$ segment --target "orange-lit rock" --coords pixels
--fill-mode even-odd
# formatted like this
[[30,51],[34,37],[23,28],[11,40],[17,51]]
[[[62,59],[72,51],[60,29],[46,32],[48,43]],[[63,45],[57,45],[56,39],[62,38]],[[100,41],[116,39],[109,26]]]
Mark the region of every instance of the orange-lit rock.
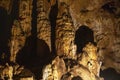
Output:
[[49,19],[49,14],[48,16],[50,9],[50,3],[49,3],[45,0],[38,0],[37,3],[37,15],[38,13],[37,18],[37,37],[40,39],[44,40],[46,42],[50,49],[51,51],[51,39],[50,41],[51,37],[51,27]]
[[81,64],[85,67],[90,70],[90,72],[98,76],[99,76],[100,71],[101,63],[99,60],[98,56],[97,49],[93,44],[90,43],[86,45],[87,46],[83,48],[83,52],[84,51],[81,56],[81,60],[78,62]]
[[[10,79],[16,80],[16,76],[22,80],[28,80],[26,79],[33,80],[35,77],[37,80],[43,78],[43,80],[75,80],[79,79],[88,80],[102,80],[99,75],[100,73],[100,67],[103,72],[104,69],[111,68],[115,69],[119,74],[120,72],[120,0],[0,0],[0,57],[0,72],[1,78],[6,77],[6,73]],[[87,38],[83,39],[81,36],[77,38],[76,37],[76,32],[83,33],[78,29],[86,26],[93,33],[92,36],[89,36],[86,29],[82,31],[88,34],[87,36],[83,34],[81,35]],[[20,56],[21,64],[16,63],[16,59],[19,52]],[[77,39],[79,43],[85,46],[78,46],[75,39]],[[79,54],[78,50],[81,49],[78,47],[82,47],[83,52],[82,50]],[[8,33],[7,37],[3,38]],[[93,37],[90,42],[90,37]],[[9,63],[6,66],[5,63]],[[9,31],[8,29],[7,25],[9,27]],[[84,41],[89,41],[84,43]],[[95,43],[96,45],[91,44]],[[11,70],[8,68],[11,67]],[[9,33],[11,30],[11,34]],[[30,36],[30,41],[29,39]],[[12,70],[13,67],[13,72]]]
[[60,3],[59,12],[57,19],[56,32],[56,45],[57,55],[62,56],[64,56],[62,55],[69,57],[67,56],[71,57],[74,57],[76,50],[74,42],[74,37],[75,35],[74,28],[71,16],[70,14],[68,5],[64,3]]
[[52,79],[59,80],[73,80],[71,79],[77,76],[78,76],[83,80],[102,80],[102,77],[101,79],[99,75],[100,71],[101,63],[98,58],[97,47],[96,47],[92,44],[90,43],[86,45],[87,46],[83,48],[83,52],[84,51],[79,57],[78,55],[78,59],[72,59],[71,57],[71,59],[68,57],[64,59],[64,57],[58,58],[60,57],[56,57],[52,62],[52,64],[47,65],[43,71],[43,80],[47,80],[45,79],[52,80]]
[[1,69],[0,72],[1,70],[0,75],[1,79],[5,80],[5,76],[6,77],[10,80],[13,80],[13,67],[11,65],[10,67],[8,63],[7,62],[5,66],[1,66],[0,69]]
[[0,7],[2,7],[7,10],[8,14],[12,13],[11,12],[13,1],[14,0],[0,0]]
[[66,69],[64,60],[61,58],[58,57],[60,56],[57,57],[53,60],[51,64],[47,65],[43,70],[43,80],[60,80],[62,75],[66,72]]
[[10,48],[10,54],[11,52],[10,59],[11,62],[16,62],[16,56],[20,49],[24,46],[25,42],[26,35],[25,37],[23,33],[25,32],[22,30],[22,28],[19,21],[17,20],[15,20],[13,25],[12,28],[11,34],[12,34],[10,43],[9,43],[11,47]]
[[24,32],[26,36],[30,36],[31,34],[31,24],[32,16],[31,18],[32,14],[32,0],[20,0],[19,4],[20,2],[19,7],[19,14],[20,22],[22,29]]

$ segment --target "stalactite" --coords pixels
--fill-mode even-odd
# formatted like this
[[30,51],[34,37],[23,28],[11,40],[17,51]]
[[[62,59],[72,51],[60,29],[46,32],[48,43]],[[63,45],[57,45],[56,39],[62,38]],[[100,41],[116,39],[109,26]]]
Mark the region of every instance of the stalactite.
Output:
[[2,7],[7,10],[8,14],[10,14],[12,9],[13,0],[0,0],[0,7]]
[[31,22],[32,16],[31,18],[32,10],[32,0],[31,1],[27,0],[29,1],[20,0],[19,9],[19,16],[18,20],[14,20],[11,34],[12,34],[10,44],[10,50],[11,56],[10,54],[11,58],[10,56],[10,61],[15,63],[16,61],[16,56],[20,49],[22,49],[23,45],[24,46],[26,38],[31,35]]
[[[45,9],[47,4],[44,4],[48,1],[42,0],[38,0],[37,3],[37,15],[38,13],[37,18],[37,37],[40,39],[44,40],[48,45],[51,51],[51,39],[50,41],[51,37],[51,28],[47,13],[47,10]],[[49,5],[49,4],[48,3],[48,5]],[[48,8],[48,10],[49,10],[49,9]]]
[[26,37],[22,34],[24,33],[21,26],[19,21],[17,20],[15,20],[13,25],[12,28],[11,32],[12,36],[11,34],[10,47],[10,53],[11,53],[10,57],[10,61],[16,63],[16,58],[17,54],[22,47],[23,47],[25,43],[25,39]]
[[21,26],[24,32],[25,37],[26,36],[30,36],[31,34],[31,24],[32,16],[31,18],[32,14],[32,0],[20,0],[19,5],[19,17]]
[[74,41],[75,31],[73,30],[75,30],[73,24],[72,19],[69,12],[69,6],[64,3],[61,3],[59,9],[59,13],[57,18],[56,33],[56,47],[57,55],[62,56],[64,55],[68,57],[72,57],[70,58],[74,57],[74,56],[76,52],[76,47],[74,43]]

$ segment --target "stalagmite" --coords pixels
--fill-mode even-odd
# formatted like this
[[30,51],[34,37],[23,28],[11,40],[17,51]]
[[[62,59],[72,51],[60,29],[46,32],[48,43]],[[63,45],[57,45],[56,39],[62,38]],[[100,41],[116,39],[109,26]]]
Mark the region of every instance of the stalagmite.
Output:
[[[92,43],[88,43],[83,49],[83,54],[82,52],[80,56],[75,56],[78,58],[73,59],[69,59],[69,57],[68,57],[64,59],[64,57],[61,57],[61,58],[58,56],[53,60],[51,64],[47,65],[43,70],[43,80],[74,80],[71,78],[73,78],[77,76],[81,78],[83,80],[102,80],[104,79],[99,76],[100,71],[101,63],[98,58],[97,47],[95,47]],[[64,70],[61,70],[62,69]]]

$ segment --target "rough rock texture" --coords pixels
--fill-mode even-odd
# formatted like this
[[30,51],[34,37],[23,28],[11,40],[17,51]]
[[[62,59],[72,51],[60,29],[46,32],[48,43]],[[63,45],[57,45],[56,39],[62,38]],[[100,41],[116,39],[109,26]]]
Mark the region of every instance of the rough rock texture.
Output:
[[16,62],[16,56],[20,49],[24,46],[26,38],[31,35],[31,24],[32,16],[31,18],[32,14],[32,0],[26,0],[28,1],[22,0],[20,0],[19,9],[19,19],[14,21],[13,24],[11,32],[12,36],[11,35],[10,47],[11,45],[10,49],[10,53],[11,53],[10,57],[10,61],[12,62]]
[[88,43],[84,49],[83,47],[83,52],[81,58],[82,59],[78,62],[89,69],[90,71],[91,72],[97,75],[98,77],[99,75],[101,64],[101,63],[98,57],[99,54],[97,52],[97,48],[93,45],[90,43],[89,44]]
[[30,36],[31,32],[31,24],[32,16],[31,18],[32,14],[32,0],[20,0],[19,5],[19,13],[20,23],[25,35],[28,36]]
[[[10,22],[12,26],[11,30],[11,37],[5,41],[1,39],[3,39],[4,33],[0,34],[0,49],[0,63],[2,60],[4,64],[0,64],[0,75],[2,79],[7,78],[11,79],[18,80],[17,78],[24,80],[33,80],[36,76],[40,78],[42,74],[42,68],[43,70],[43,77],[42,75],[43,80],[75,80],[79,79],[84,80],[101,80],[100,75],[99,77],[100,72],[100,68],[103,70],[107,68],[111,68],[115,69],[120,74],[120,0],[18,0],[20,1],[14,0],[0,0],[0,24],[4,24],[0,26],[1,31],[9,30],[2,27],[6,24],[9,24],[6,20],[10,14],[13,18]],[[85,40],[81,38],[79,39],[81,43],[85,43],[86,46],[82,46],[82,52],[78,53],[79,46],[75,43],[76,35],[80,28],[86,26],[93,32],[93,36],[94,40],[89,40],[91,36],[81,35],[86,36]],[[32,66],[29,67],[35,67],[31,70],[27,68],[26,70],[20,65],[16,65],[16,59],[17,53],[22,53],[23,56],[25,53],[25,58],[28,58],[28,62],[26,62],[24,66],[28,64]],[[13,5],[15,5],[15,2],[18,2],[19,6],[18,10],[18,18],[16,18],[17,15],[13,15],[17,13]],[[49,55],[45,54],[43,50],[47,50],[49,51],[45,51],[52,54]],[[32,36],[30,41],[26,42],[29,36]],[[9,44],[4,46],[4,42],[9,41]],[[26,52],[23,48],[23,53],[22,50],[23,46],[28,50]],[[50,51],[44,46],[50,47]],[[86,43],[83,41],[89,41],[90,43]],[[10,50],[5,50],[7,46]],[[52,55],[53,59],[54,60],[50,60]],[[35,40],[31,39],[35,36]],[[92,43],[96,43],[95,47]],[[32,45],[40,45],[36,47]],[[82,30],[86,33],[88,31]],[[36,41],[36,37],[39,38]],[[1,21],[6,18],[3,22]],[[46,64],[49,62],[48,66]],[[39,40],[39,43],[36,42]],[[21,60],[24,57],[22,56]],[[45,43],[45,45],[41,44]],[[43,64],[41,67],[41,63]],[[56,52],[55,54],[52,53]],[[25,59],[22,61],[27,60]],[[45,68],[42,67],[45,66]],[[83,32],[78,32],[81,33]]]
[[59,9],[58,13],[59,12],[57,19],[56,32],[56,47],[57,55],[62,56],[64,55],[68,57],[69,56],[70,57],[74,57],[74,56],[76,52],[76,45],[74,45],[75,30],[73,24],[71,16],[69,12],[69,6],[68,5],[64,3],[60,3]]
[[0,7],[1,7],[7,10],[8,13],[11,13],[12,6],[13,0],[0,0]]
[[8,64],[7,62],[5,66],[0,66],[1,71],[0,74],[0,78],[3,80],[4,80],[5,77],[8,77],[9,80],[12,80],[13,74],[13,67],[8,65]]
[[24,32],[22,29],[21,24],[20,26],[20,21],[16,20],[15,19],[13,26],[12,25],[11,35],[10,48],[10,54],[11,52],[10,59],[11,62],[16,62],[16,58],[17,54],[22,47],[23,47],[25,43],[25,38],[27,37],[23,34]]
[[34,80],[34,75],[30,70],[26,69],[22,66],[18,65],[19,64],[9,65],[7,62],[4,66],[0,66],[0,79],[4,80],[8,79],[9,80]]
[[55,58],[52,62],[52,63],[46,66],[43,71],[43,80],[60,80],[60,79],[62,75],[63,74],[67,71],[66,70],[65,64],[63,58],[59,58],[59,56]]
[[51,64],[47,65],[43,71],[43,80],[74,80],[71,78],[77,77],[75,76],[79,76],[79,77],[83,79],[81,80],[101,80],[103,79],[99,77],[100,70],[101,64],[101,63],[98,59],[97,48],[92,44],[90,43],[86,45],[87,46],[83,48],[83,53],[80,55],[78,56],[80,57],[76,56],[78,58],[74,59],[68,57],[68,58],[61,57],[61,58],[57,56],[52,62]]
[[[94,34],[94,36],[95,42],[96,42],[99,49],[99,53],[101,54],[100,56],[105,59],[103,59],[103,65],[104,63],[105,67],[110,67],[114,68],[118,71],[120,70],[118,66],[120,65],[119,63],[120,57],[119,58],[120,50],[119,52],[120,43],[119,45],[120,39],[120,35],[119,37],[120,30],[118,24],[119,26],[119,16],[120,12],[119,7],[120,5],[118,0],[116,0],[112,1],[114,0],[109,1],[111,0],[107,0],[104,2],[103,0],[102,4],[100,0],[93,0],[92,3],[96,1],[96,2],[100,4],[98,5],[91,5],[91,2],[90,5],[92,6],[86,5],[86,8],[82,10],[83,7],[78,7],[80,1],[78,0],[74,1],[73,1],[70,6],[70,10],[71,16],[73,20],[74,25],[76,30],[80,27],[78,26],[85,25],[89,27],[89,28],[93,30]],[[91,7],[96,7],[94,6],[98,7],[93,9],[87,9]],[[113,65],[110,64],[113,63]],[[75,3],[77,4],[74,4]]]
[[50,49],[51,51],[51,39],[50,41],[51,37],[51,27],[50,22],[48,16],[49,18],[48,12],[49,14],[50,7],[50,3],[49,3],[45,0],[38,0],[37,3],[37,15],[38,13],[37,18],[37,35],[38,33],[37,37],[40,39],[44,40],[46,42]]

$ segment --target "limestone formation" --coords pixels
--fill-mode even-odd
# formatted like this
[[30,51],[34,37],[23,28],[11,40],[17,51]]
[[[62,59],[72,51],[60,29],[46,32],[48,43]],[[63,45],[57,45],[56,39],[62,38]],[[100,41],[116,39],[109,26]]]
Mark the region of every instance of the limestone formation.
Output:
[[[18,65],[19,64],[9,65],[7,62],[4,66],[0,66],[0,79],[4,80],[8,79],[9,80],[34,80],[34,73],[33,75],[31,71],[26,69],[22,66]],[[17,77],[16,78],[16,76],[17,76]]]
[[60,80],[60,79],[63,73],[64,74],[66,71],[66,69],[64,61],[61,57],[60,59],[59,56],[57,57],[53,60],[51,64],[47,65],[43,70],[43,78],[41,79],[46,80]]
[[92,73],[97,75],[98,76],[99,76],[101,64],[102,64],[99,60],[98,56],[97,49],[93,44],[89,43],[89,45],[88,43],[84,49],[83,47],[83,51],[84,51],[81,56],[81,60],[78,62],[90,70],[91,73],[92,71]]
[[[9,78],[11,80],[34,80],[34,78],[38,80],[38,78],[44,80],[104,80],[100,76],[100,67],[102,71],[103,70],[109,68],[114,68],[120,74],[120,0],[17,0],[0,0],[0,20],[7,18],[0,23],[4,24],[8,24],[9,28],[11,32],[10,36],[4,41],[9,41],[9,44],[5,47],[3,42],[4,42],[3,38],[4,34],[8,34],[4,32],[5,33],[0,34],[0,73],[1,79],[5,80],[5,78]],[[79,41],[76,37],[76,34],[83,25],[87,27],[94,33],[92,34],[93,38],[92,43],[85,43],[84,46],[78,46],[74,39],[77,39],[82,45],[85,40],[80,37]],[[16,62],[17,54],[20,53],[20,59],[24,57],[25,58],[31,58],[26,60],[23,66]],[[47,46],[50,48],[50,55],[46,55],[46,53],[43,53]],[[36,46],[36,37],[40,39],[40,46]],[[1,25],[0,30],[7,31],[6,26]],[[86,40],[90,41],[90,36],[81,35],[86,37]],[[27,42],[28,36],[33,36],[29,39],[35,38]],[[82,47],[82,51],[80,53],[76,51],[79,50],[79,47]],[[46,46],[41,46],[44,41]],[[88,31],[82,30],[86,33]],[[18,15],[16,15],[17,11],[18,11]],[[5,21],[6,19],[11,21]],[[97,45],[93,45],[94,42]],[[34,45],[34,50],[32,46],[32,45]],[[14,10],[14,9],[18,9],[19,10]],[[14,3],[18,2],[18,4]],[[15,8],[14,5],[17,7]],[[6,10],[8,13],[7,15]],[[41,56],[44,55],[44,57]],[[29,47],[30,44],[30,49]],[[7,51],[6,49],[7,46]],[[22,64],[22,60],[21,63]]]
[[10,43],[10,47],[11,45],[10,50],[11,56],[10,54],[11,58],[10,56],[10,61],[15,62],[16,62],[16,56],[20,49],[24,46],[26,38],[31,35],[31,23],[32,17],[31,19],[32,11],[32,0],[26,0],[28,1],[22,0],[20,0],[19,9],[19,20],[15,20],[13,25],[11,34],[12,34],[11,40]]
[[34,80],[33,77],[27,77],[25,78],[20,78],[20,80]]
[[[52,63],[46,66],[43,71],[43,80],[55,80],[53,79],[58,80],[73,80],[71,79],[77,76],[78,76],[83,80],[102,80],[102,77],[101,79],[99,75],[100,71],[101,63],[98,58],[97,50],[97,46],[96,48],[93,44],[90,43],[86,45],[87,46],[83,48],[83,52],[84,51],[79,57],[75,56],[78,58],[74,59],[71,59],[68,57],[64,59],[64,57],[58,58],[60,57],[56,57],[52,62]],[[69,61],[66,61],[67,60]]]
[[21,26],[26,36],[30,36],[31,34],[31,24],[32,16],[31,18],[32,14],[32,0],[20,0],[19,4],[20,2],[19,7],[19,17]]
[[0,0],[0,7],[5,8],[3,9],[7,10],[8,14],[12,13],[11,12],[13,0]]
[[50,4],[45,0],[38,0],[37,3],[37,15],[38,13],[37,18],[37,37],[40,39],[44,40],[46,42],[50,49],[51,51],[51,39],[50,41],[51,37],[51,27],[50,22],[48,17],[50,16],[48,15],[50,8]]
[[69,6],[68,5],[64,3],[60,3],[59,9],[58,13],[59,12],[57,19],[56,32],[56,45],[57,55],[61,56],[74,57],[76,52],[76,45],[74,43],[75,31],[72,20],[71,16],[69,12]]
[[11,65],[10,67],[8,63],[6,63],[6,65],[1,67],[0,70],[1,68],[0,76],[1,78],[0,79],[5,80],[5,76],[6,77],[10,80],[13,80],[12,76],[13,78],[13,67]]
[[[120,32],[118,32],[119,30],[119,18],[118,14],[120,13],[119,11],[119,7],[120,5],[117,3],[120,1],[116,0],[108,0],[104,1],[100,4],[98,6],[94,5],[93,5],[90,3],[88,4],[92,6],[90,7],[96,7],[94,6],[98,7],[96,8],[91,11],[91,10],[87,8],[82,10],[81,7],[77,7],[80,6],[79,3],[80,1],[78,0],[73,2],[72,2],[70,6],[70,11],[71,15],[75,28],[76,31],[81,25],[85,25],[89,27],[89,28],[93,30],[94,34],[94,39],[97,44],[97,46],[99,49],[99,55],[101,58],[102,61],[103,59],[104,68],[107,67],[105,68],[111,67],[115,69],[119,72],[119,69],[120,68],[116,67],[120,65],[119,62],[120,57],[119,59],[118,57],[120,53],[119,52],[120,49],[118,47],[120,46],[119,44],[119,40],[120,42],[119,36],[117,36]],[[117,55],[117,57],[113,57],[113,58],[110,56],[114,56]],[[95,2],[100,3],[99,1],[101,0],[99,0]],[[111,65],[111,63],[114,63],[114,65]],[[88,5],[85,6],[88,7]],[[77,4],[74,4],[75,3]]]
[[11,35],[12,33],[10,44],[11,48],[10,46],[10,54],[11,52],[10,59],[11,62],[16,62],[16,56],[20,49],[24,46],[25,42],[26,35],[25,37],[23,33],[25,32],[22,30],[22,28],[20,24],[19,20],[15,20],[13,25],[12,28]]

